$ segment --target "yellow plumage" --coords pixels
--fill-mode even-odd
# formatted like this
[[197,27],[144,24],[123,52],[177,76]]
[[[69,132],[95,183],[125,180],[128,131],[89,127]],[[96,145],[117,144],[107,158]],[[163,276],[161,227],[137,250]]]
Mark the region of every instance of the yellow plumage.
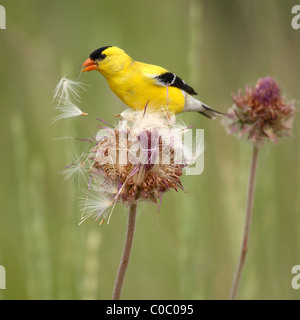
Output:
[[112,91],[128,106],[136,110],[140,110],[145,108],[146,104],[152,108],[159,108],[163,107],[173,113],[177,113],[185,111],[196,111],[201,113],[210,118],[214,118],[216,113],[218,113],[192,97],[189,93],[196,94],[193,89],[184,83],[180,78],[161,67],[135,61],[120,48],[112,46],[108,46],[95,50],[86,61],[83,66],[87,67],[81,71],[98,70],[106,79]]

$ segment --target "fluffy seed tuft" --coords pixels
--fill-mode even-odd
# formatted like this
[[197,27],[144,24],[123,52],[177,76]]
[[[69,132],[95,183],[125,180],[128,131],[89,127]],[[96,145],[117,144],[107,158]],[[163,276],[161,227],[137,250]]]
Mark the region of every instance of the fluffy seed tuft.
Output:
[[67,119],[80,116],[86,116],[89,114],[84,112],[76,105],[72,101],[74,98],[78,103],[80,100],[80,91],[85,90],[83,82],[75,81],[63,77],[59,82],[56,87],[54,91],[53,104],[55,101],[55,106],[54,108],[57,114],[53,120],[53,123],[59,120],[63,119]]

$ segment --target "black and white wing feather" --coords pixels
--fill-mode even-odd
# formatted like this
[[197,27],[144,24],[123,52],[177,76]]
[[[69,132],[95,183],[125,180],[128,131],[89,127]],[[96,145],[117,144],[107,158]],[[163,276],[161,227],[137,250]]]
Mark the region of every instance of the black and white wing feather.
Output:
[[[198,112],[211,119],[214,119],[218,115],[223,115],[222,113],[214,110],[192,96],[197,94],[193,88],[188,85],[180,78],[174,74],[160,67],[156,66],[150,66],[152,67],[146,70],[144,67],[145,74],[146,74],[155,81],[154,83],[160,86],[165,86],[176,87],[184,91],[185,103],[183,112],[192,111]],[[157,74],[153,74],[156,70]]]
[[155,79],[159,85],[176,87],[183,90],[189,94],[192,95],[197,95],[197,94],[193,88],[189,86],[180,78],[174,74],[170,72],[167,72],[160,75],[155,76]]

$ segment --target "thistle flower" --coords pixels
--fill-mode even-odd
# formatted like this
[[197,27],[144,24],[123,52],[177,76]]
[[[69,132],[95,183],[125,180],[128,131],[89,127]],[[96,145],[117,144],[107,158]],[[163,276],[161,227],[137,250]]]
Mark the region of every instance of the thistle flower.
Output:
[[[91,216],[95,216],[96,220],[102,217],[101,224],[109,214],[109,218],[116,203],[120,202],[127,207],[139,201],[149,201],[159,205],[164,193],[172,189],[177,191],[180,189],[184,190],[180,180],[184,168],[195,163],[200,150],[203,151],[203,147],[196,149],[197,155],[185,145],[183,138],[186,130],[186,125],[175,123],[175,117],[170,116],[164,111],[126,111],[121,114],[121,118],[116,127],[108,126],[103,127],[97,134],[95,140],[95,145],[86,156],[89,166],[90,181],[83,208],[82,222]],[[106,124],[108,123],[102,120]]]
[[296,112],[296,107],[294,102],[286,102],[282,95],[279,86],[272,77],[266,77],[258,80],[254,88],[247,87],[244,95],[240,93],[233,95],[234,106],[228,111],[227,118],[223,123],[228,132],[231,134],[235,133],[240,137],[246,135],[248,140],[252,142],[252,156],[250,168],[247,195],[245,222],[240,254],[234,276],[230,295],[230,299],[236,299],[238,292],[241,277],[247,254],[252,219],[255,188],[255,180],[257,168],[259,150],[265,141],[270,141],[277,142],[279,138],[291,135],[293,119]]
[[243,95],[240,90],[238,94],[233,94],[234,106],[228,110],[227,117],[222,121],[229,134],[235,134],[239,137],[247,135],[247,139],[254,143],[255,145],[260,146],[266,141],[270,140],[276,143],[280,137],[286,136],[290,136],[292,127],[293,119],[296,112],[295,102],[286,102],[284,97],[281,94],[280,86],[269,76],[258,80],[254,88],[246,87],[245,94]]

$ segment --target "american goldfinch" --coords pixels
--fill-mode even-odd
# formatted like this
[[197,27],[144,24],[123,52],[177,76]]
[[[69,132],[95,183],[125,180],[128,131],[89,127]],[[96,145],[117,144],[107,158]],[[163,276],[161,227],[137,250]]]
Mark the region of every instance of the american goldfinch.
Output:
[[115,46],[106,46],[98,49],[92,52],[87,60],[83,63],[82,67],[86,67],[81,72],[96,70],[100,72],[106,79],[111,90],[128,106],[136,110],[140,110],[146,107],[162,108],[161,107],[168,109],[171,112],[176,114],[181,112],[192,111],[198,112],[209,118],[213,119],[217,115],[221,113],[212,109],[192,96],[197,94],[192,87],[188,85],[180,78],[174,74],[163,68],[158,66],[135,61],[121,49]]

